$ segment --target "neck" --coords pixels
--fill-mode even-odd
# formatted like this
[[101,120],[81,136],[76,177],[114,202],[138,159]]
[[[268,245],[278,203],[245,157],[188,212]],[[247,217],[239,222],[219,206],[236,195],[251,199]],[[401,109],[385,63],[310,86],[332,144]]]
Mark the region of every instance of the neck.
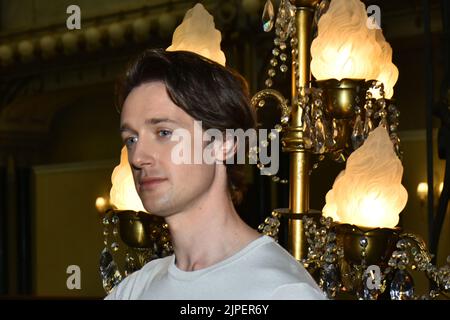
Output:
[[219,262],[231,256],[260,236],[258,232],[250,227],[240,218],[235,209],[228,193],[226,189],[219,193],[213,186],[197,203],[187,210],[166,218],[166,220],[169,225],[176,261],[176,266],[180,269],[186,271],[192,271],[206,268]]

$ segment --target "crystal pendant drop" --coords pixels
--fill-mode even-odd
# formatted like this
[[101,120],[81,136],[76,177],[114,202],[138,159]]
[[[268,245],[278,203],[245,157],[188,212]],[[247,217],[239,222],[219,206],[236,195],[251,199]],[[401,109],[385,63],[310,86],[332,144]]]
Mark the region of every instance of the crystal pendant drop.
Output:
[[339,126],[336,119],[333,119],[332,124],[332,138],[334,142],[334,144],[338,144],[337,143],[339,137],[340,131]]
[[315,152],[321,154],[325,152],[325,129],[321,119],[319,118],[315,120],[315,139],[314,143],[315,147]]
[[358,282],[351,265],[344,259],[341,259],[340,268],[340,273],[343,291],[348,292],[354,293],[355,292],[355,288],[358,286]]
[[326,136],[325,144],[327,149],[330,150],[334,148],[336,144],[335,135],[335,130],[337,133],[336,122],[334,118],[330,127],[328,124],[329,123],[324,121],[325,127],[325,138]]
[[138,268],[136,265],[135,259],[131,256],[129,252],[127,252],[125,259],[125,276],[127,276],[132,273],[138,270]]
[[325,14],[329,7],[330,3],[330,1],[328,0],[322,0],[318,6],[315,12],[314,23],[317,24],[322,15]]
[[[379,126],[381,126],[387,129],[388,129],[389,126],[387,120],[386,116],[386,112],[381,112],[379,113],[380,115],[380,119]],[[383,109],[382,111],[384,111]]]
[[400,116],[400,113],[395,105],[391,104],[388,108],[389,119],[391,122],[398,121],[398,117]]
[[364,138],[367,138],[369,134],[373,129],[374,128],[372,120],[372,113],[370,110],[366,110],[366,115],[364,125]]
[[364,141],[363,122],[362,124],[361,116],[358,114],[356,118],[351,137],[353,149],[355,150],[361,146]]
[[312,147],[312,143],[314,140],[314,134],[311,125],[311,121],[310,119],[308,110],[305,110],[303,114],[303,122],[304,138],[305,148],[309,149]]
[[313,23],[313,28],[314,38],[317,34],[318,28],[318,23],[322,15],[325,14],[328,9],[330,4],[329,0],[322,0],[315,11],[315,13]]
[[391,135],[390,133],[390,138],[394,146],[394,149],[397,155],[401,160],[402,158],[402,152],[400,146],[400,139],[397,134],[398,133],[392,133]]
[[398,270],[394,276],[391,285],[390,291],[390,295],[392,300],[406,300],[413,299],[414,293],[414,283],[412,278],[407,271],[403,270]]
[[373,279],[372,278],[370,274],[371,273],[366,273],[363,277],[362,286],[360,290],[357,294],[359,300],[377,300],[378,297],[380,293],[380,290],[376,288],[372,288],[368,287],[368,283],[371,283]]
[[265,4],[262,16],[263,28],[264,32],[269,32],[272,30],[274,23],[274,8],[272,3],[271,0],[267,0]]
[[279,37],[281,41],[285,41],[293,32],[294,19],[293,18],[295,15],[295,9],[293,5],[287,0],[281,0],[278,12],[276,21],[276,25],[278,32]]
[[121,282],[122,278],[117,265],[114,260],[112,255],[108,249],[105,247],[101,254],[100,259],[100,273],[104,290],[109,294],[115,286]]
[[335,265],[334,264],[330,264],[325,266],[323,270],[321,271],[319,284],[322,289],[322,290],[326,292],[328,297],[330,298],[335,297],[337,292],[338,292],[339,286],[339,277],[338,272]]

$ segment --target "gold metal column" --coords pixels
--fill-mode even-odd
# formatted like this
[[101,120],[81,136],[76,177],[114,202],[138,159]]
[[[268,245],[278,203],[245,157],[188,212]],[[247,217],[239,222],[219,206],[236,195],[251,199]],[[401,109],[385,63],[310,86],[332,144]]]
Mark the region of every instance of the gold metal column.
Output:
[[[292,104],[291,122],[283,142],[284,151],[290,152],[290,185],[288,235],[288,249],[294,257],[299,260],[306,257],[306,240],[304,237],[303,222],[300,218],[309,211],[309,175],[310,165],[309,161],[310,155],[304,148],[302,125],[302,110],[299,109],[297,104]],[[310,86],[311,75],[310,70],[310,59],[311,61],[310,49],[312,38],[312,26],[315,7],[319,0],[301,1],[290,0],[297,8],[296,14],[297,46],[298,54],[297,61],[297,65],[292,64],[292,101],[296,101],[298,94],[298,88],[306,88]],[[296,83],[296,78],[299,82],[297,87]]]

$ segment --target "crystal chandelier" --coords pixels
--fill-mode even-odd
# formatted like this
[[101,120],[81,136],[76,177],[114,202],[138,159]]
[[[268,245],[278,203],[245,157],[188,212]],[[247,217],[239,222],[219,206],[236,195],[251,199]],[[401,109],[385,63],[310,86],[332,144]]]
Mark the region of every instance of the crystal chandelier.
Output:
[[[251,101],[256,108],[264,108],[266,99],[275,99],[282,110],[280,123],[283,151],[290,153],[290,192],[289,209],[275,209],[259,228],[262,233],[277,238],[280,226],[285,221],[288,231],[288,249],[311,273],[330,298],[339,298],[344,295],[368,300],[385,299],[432,299],[450,292],[450,256],[445,266],[438,268],[431,263],[432,257],[420,238],[397,227],[398,215],[406,203],[407,195],[401,183],[402,173],[400,143],[397,133],[399,112],[392,99],[393,87],[398,77],[398,70],[391,62],[392,50],[384,38],[380,28],[367,17],[365,5],[358,0],[311,0],[295,1],[281,0],[276,16],[271,0],[266,0],[263,16],[263,29],[269,33],[275,26],[275,37],[265,89],[257,93]],[[323,160],[326,155],[338,162],[347,162],[347,167],[337,178],[327,197],[327,203],[322,212],[309,209],[309,178],[312,158]],[[274,78],[278,72],[288,73],[288,61],[291,66],[292,81],[291,102],[274,89]],[[423,295],[416,292],[410,270],[417,270],[425,273],[433,288]],[[391,151],[393,155],[390,160],[385,158]],[[273,181],[280,181],[279,177],[272,177]],[[318,33],[313,41],[313,33]]]

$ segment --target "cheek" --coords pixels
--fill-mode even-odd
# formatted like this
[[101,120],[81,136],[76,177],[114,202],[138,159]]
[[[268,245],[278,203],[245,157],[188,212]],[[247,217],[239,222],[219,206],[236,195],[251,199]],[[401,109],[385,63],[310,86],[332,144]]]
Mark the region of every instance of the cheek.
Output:
[[215,165],[197,164],[193,164],[191,165],[173,165],[171,172],[172,178],[176,179],[179,184],[188,191],[195,186],[207,185],[205,184],[211,184],[214,177],[215,171]]

